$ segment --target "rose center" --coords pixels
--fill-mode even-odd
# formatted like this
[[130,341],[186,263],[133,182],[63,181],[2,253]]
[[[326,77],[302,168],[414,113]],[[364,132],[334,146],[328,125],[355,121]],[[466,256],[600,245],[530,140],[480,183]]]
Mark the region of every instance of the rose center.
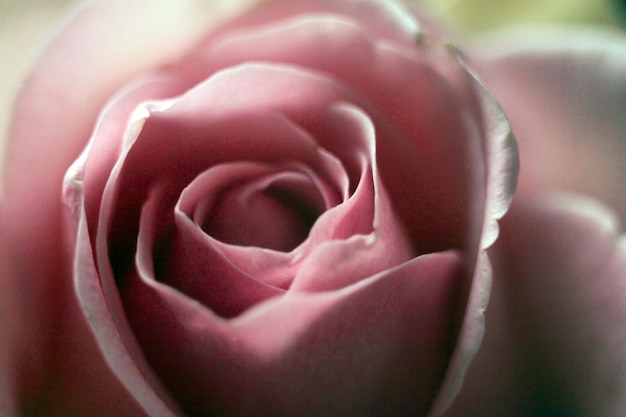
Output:
[[299,173],[286,173],[276,178],[261,180],[241,187],[231,188],[224,192],[221,197],[207,214],[202,224],[202,229],[211,236],[225,243],[243,246],[253,246],[282,251],[291,251],[306,239],[313,224],[326,207],[319,191],[309,178]]

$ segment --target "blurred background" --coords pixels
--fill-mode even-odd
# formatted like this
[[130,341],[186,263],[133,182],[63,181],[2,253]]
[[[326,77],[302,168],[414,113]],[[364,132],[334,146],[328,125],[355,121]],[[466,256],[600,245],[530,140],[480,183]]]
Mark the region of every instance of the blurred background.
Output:
[[[435,15],[457,27],[460,32],[478,33],[504,26],[514,24],[558,22],[577,23],[591,23],[626,28],[626,0],[428,0],[424,0]],[[59,25],[69,6],[73,7],[79,2],[75,0],[0,0],[0,138],[5,135],[12,101],[27,70],[46,38],[50,36]],[[4,141],[0,139],[0,155]]]

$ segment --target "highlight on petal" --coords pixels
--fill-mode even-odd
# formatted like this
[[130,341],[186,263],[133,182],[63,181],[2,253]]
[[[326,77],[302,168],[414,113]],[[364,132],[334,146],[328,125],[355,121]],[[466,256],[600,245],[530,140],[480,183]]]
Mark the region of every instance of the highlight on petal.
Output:
[[145,117],[144,107],[155,107],[154,102],[158,99],[163,99],[180,94],[184,89],[184,84],[178,80],[172,78],[147,76],[139,79],[124,88],[115,95],[102,110],[95,125],[94,130],[84,150],[69,168],[65,175],[63,187],[63,201],[68,206],[71,217],[79,218],[84,203],[91,236],[95,234],[103,191],[113,167],[123,151],[125,144],[136,136],[136,130],[140,128]]
[[[485,322],[484,313],[489,302],[492,283],[492,268],[490,259],[494,254],[490,248],[496,240],[499,234],[498,222],[508,210],[515,192],[519,167],[519,161],[517,144],[512,134],[508,121],[496,100],[475,75],[466,67],[472,78],[472,85],[479,102],[483,117],[484,129],[483,148],[486,155],[486,167],[484,175],[486,179],[485,203],[471,207],[485,216],[480,231],[472,230],[479,238],[476,263],[473,270],[474,274],[469,288],[464,320],[460,330],[455,351],[450,362],[447,374],[438,396],[430,412],[429,417],[443,416],[462,388],[468,368],[479,350],[485,330]],[[457,55],[460,65],[466,65],[462,57]]]
[[124,331],[126,327],[120,326],[120,319],[113,318],[120,313],[112,313],[113,306],[104,296],[98,271],[95,266],[84,215],[78,226],[78,240],[74,276],[74,283],[81,306],[95,336],[99,347],[107,362],[117,376],[148,415],[173,416],[180,415],[176,403],[163,387],[134,345],[134,338]]
[[[331,13],[338,16],[348,17],[357,21],[359,25],[367,28],[375,37],[387,40],[402,45],[410,45],[420,32],[420,25],[414,14],[409,10],[404,2],[396,0],[347,0],[343,1],[323,0],[275,0],[265,2],[253,9],[251,13],[244,14],[223,27],[218,33],[235,29],[242,29],[249,30],[269,22],[287,20],[296,15],[313,15],[319,13]],[[206,40],[211,41],[211,36]]]

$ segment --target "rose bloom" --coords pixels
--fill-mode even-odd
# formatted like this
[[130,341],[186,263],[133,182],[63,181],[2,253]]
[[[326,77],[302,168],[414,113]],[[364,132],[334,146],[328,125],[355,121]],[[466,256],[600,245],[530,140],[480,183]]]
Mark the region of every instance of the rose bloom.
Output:
[[8,416],[547,416],[622,416],[626,409],[626,248],[619,223],[626,217],[626,41],[621,34],[598,30],[553,29],[503,33],[479,43],[468,42],[432,19],[419,5],[384,0],[152,1],[91,1],[79,9],[40,56],[17,98],[7,139],[0,236],[0,326],[0,414]]

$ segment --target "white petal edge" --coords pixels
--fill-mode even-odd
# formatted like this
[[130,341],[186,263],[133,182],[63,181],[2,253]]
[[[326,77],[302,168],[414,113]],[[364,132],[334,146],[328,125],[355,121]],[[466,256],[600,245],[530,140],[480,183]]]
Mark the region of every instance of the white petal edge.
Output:
[[175,402],[162,386],[153,386],[148,380],[159,381],[154,375],[145,375],[151,373],[151,369],[145,366],[141,367],[137,364],[128,351],[113,321],[97,275],[86,225],[84,211],[77,228],[78,242],[76,249],[74,268],[74,283],[81,307],[104,357],[111,367],[116,371],[116,375],[148,415],[157,417],[174,417],[182,415]]
[[469,366],[480,347],[485,329],[485,320],[484,313],[488,306],[492,281],[492,269],[487,249],[496,241],[499,231],[498,222],[506,213],[512,201],[516,188],[519,169],[518,148],[507,120],[501,108],[495,99],[466,64],[464,59],[453,45],[449,45],[449,51],[465,69],[471,78],[474,91],[480,103],[483,117],[485,141],[483,145],[486,158],[486,204],[477,262],[475,268],[464,319],[457,339],[457,343],[442,385],[427,417],[439,417],[444,415],[461,389]]

